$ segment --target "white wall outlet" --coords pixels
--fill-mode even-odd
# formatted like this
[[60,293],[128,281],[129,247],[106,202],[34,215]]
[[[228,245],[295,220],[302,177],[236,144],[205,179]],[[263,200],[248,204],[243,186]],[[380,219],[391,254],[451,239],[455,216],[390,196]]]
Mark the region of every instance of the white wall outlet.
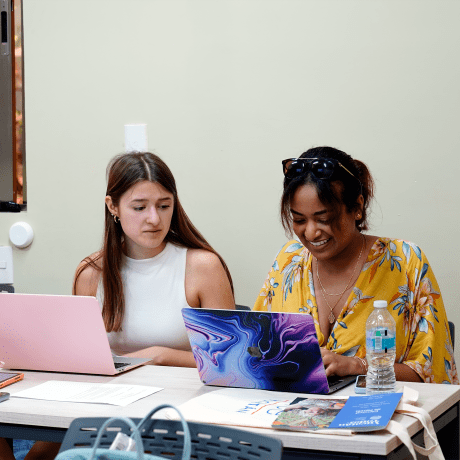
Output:
[[0,246],[0,284],[13,284],[14,280],[13,279],[13,260],[12,247],[8,246]]
[[124,124],[125,134],[125,152],[144,152],[148,151],[147,126],[146,124]]

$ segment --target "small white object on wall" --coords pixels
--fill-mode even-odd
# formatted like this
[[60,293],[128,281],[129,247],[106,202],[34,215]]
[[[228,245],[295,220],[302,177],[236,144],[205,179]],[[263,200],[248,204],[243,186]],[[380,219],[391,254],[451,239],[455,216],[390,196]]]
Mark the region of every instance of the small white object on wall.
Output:
[[8,246],[0,246],[0,284],[13,284],[14,280],[13,279],[13,262],[12,247]]
[[28,223],[24,222],[17,222],[11,226],[9,233],[9,237],[12,243],[18,248],[25,248],[29,246],[32,242],[34,237],[34,233],[32,227]]
[[148,151],[147,126],[146,124],[124,124],[125,134],[125,152],[130,152],[134,151],[139,152],[144,152]]

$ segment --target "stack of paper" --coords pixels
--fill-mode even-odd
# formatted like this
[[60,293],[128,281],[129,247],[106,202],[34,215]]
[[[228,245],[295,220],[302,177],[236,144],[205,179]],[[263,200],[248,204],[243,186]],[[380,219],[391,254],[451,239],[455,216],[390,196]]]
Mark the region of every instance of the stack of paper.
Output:
[[162,388],[136,385],[116,384],[103,384],[83,382],[59,381],[49,381],[25,390],[12,394],[11,397],[71,402],[90,403],[98,403],[125,406],[140,399],[162,390]]

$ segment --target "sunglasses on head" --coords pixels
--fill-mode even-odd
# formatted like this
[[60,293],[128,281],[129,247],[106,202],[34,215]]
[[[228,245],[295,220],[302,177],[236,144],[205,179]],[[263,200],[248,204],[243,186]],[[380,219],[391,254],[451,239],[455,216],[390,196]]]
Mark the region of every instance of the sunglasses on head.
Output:
[[334,159],[326,158],[290,158],[282,161],[284,175],[286,180],[290,180],[296,177],[311,173],[318,179],[330,179],[337,167],[341,167],[342,168],[359,182],[355,175],[353,174],[338,161]]

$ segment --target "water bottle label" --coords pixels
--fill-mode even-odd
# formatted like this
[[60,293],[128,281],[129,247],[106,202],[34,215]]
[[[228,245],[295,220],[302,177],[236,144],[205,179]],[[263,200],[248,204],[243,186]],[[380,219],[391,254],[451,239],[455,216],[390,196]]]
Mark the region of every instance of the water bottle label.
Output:
[[373,352],[383,352],[394,351],[396,343],[395,341],[395,337],[389,337],[387,329],[376,329],[369,332],[366,338],[366,347],[368,351]]

